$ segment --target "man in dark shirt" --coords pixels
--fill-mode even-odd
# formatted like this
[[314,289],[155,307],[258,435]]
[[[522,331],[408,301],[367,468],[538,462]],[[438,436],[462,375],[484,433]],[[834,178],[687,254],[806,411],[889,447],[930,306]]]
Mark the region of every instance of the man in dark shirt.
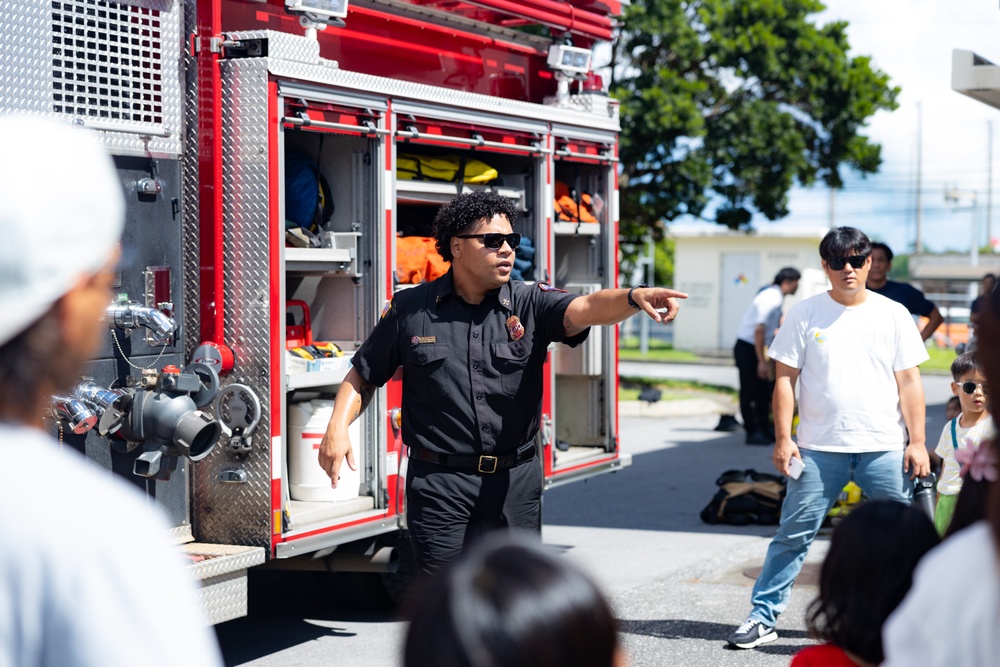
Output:
[[677,315],[682,292],[642,285],[627,289],[608,289],[584,296],[572,295],[541,282],[531,285],[509,280],[520,235],[511,231],[517,213],[509,200],[489,190],[461,195],[440,210],[435,220],[436,249],[452,265],[446,276],[396,294],[352,361],[353,366],[338,391],[334,412],[320,447],[319,462],[336,486],[342,463],[355,467],[348,426],[365,410],[376,388],[386,383],[400,366],[403,370],[402,439],[409,449],[407,476],[407,521],[419,567],[431,573],[455,558],[464,546],[480,532],[506,527],[538,531],[540,527],[541,466],[525,465],[535,457],[534,441],[540,422],[543,363],[551,341],[576,346],[585,340],[591,326],[617,324],[641,309],[657,322],[667,323]]
[[924,341],[930,338],[943,321],[943,317],[934,303],[927,299],[921,291],[908,284],[889,280],[888,276],[894,254],[887,244],[876,242],[872,245],[872,262],[866,285],[867,289],[873,291],[904,305],[911,314],[927,317],[928,321],[921,331],[921,336]]

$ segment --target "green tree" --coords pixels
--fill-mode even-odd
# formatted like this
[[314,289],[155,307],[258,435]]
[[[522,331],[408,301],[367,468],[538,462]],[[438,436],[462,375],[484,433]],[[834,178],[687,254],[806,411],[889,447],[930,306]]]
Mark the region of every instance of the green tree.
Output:
[[841,168],[851,168],[863,174],[876,172],[881,162],[881,148],[860,133],[870,117],[880,109],[894,110],[899,89],[864,56],[850,56],[846,21],[815,25],[809,18],[826,7],[817,0],[635,0],[627,7],[614,49],[612,95],[621,101],[621,228],[623,249],[639,249],[642,237],[652,230],[656,238],[662,238],[662,223],[686,215],[711,220],[735,229],[746,228],[756,212],[773,221],[788,214],[788,192],[797,183],[807,185],[820,181],[833,188],[842,187]]

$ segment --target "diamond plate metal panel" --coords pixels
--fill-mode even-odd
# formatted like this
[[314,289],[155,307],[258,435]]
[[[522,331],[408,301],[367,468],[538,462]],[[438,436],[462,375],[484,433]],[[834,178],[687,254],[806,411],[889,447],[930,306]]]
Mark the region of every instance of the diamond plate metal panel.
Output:
[[189,555],[207,556],[205,560],[193,563],[191,571],[194,577],[199,580],[204,580],[245,569],[262,564],[265,560],[265,553],[263,548],[224,544],[209,544],[193,542],[183,545],[182,550]]
[[246,569],[201,581],[200,596],[207,623],[211,625],[246,616],[248,612],[248,587]]
[[271,31],[232,32],[228,36],[234,39],[269,39],[267,68],[273,75],[341,87],[347,89],[465,109],[505,115],[515,118],[527,118],[597,128],[615,132],[620,130],[618,107],[613,104],[611,109],[593,113],[582,110],[567,109],[489,96],[365,74],[339,69],[335,62],[323,60],[314,65],[303,62],[297,52],[296,42],[307,41],[305,37]]
[[[268,238],[267,69],[262,61],[223,62],[221,69],[227,122],[223,139],[224,180],[223,185],[224,210],[223,221],[225,317],[224,322],[225,339],[232,342],[238,366],[225,383],[238,382],[251,387],[259,398],[263,415],[253,440],[253,450],[245,460],[234,460],[222,445],[200,464],[195,486],[194,520],[197,539],[207,542],[260,546],[269,549],[271,532],[269,435],[271,428],[270,386],[273,372],[270,368]],[[246,471],[248,482],[241,484],[225,484],[218,481],[219,472],[233,466]]]
[[201,601],[208,623],[215,624],[247,615],[248,602],[247,569],[265,562],[265,551],[261,548],[222,544],[189,543],[183,546],[181,550],[191,555],[210,556],[205,560],[192,564],[189,570],[190,574],[199,582]]
[[285,60],[312,65],[321,65],[319,41],[307,39],[302,36],[283,32],[260,30],[262,31],[245,31],[234,33],[227,33],[228,37],[239,40],[266,39],[268,43],[268,53],[275,57]]
[[[199,146],[198,134],[197,59],[191,54],[186,54],[183,60],[185,91],[183,98],[184,128],[184,145],[191,148],[183,153],[181,160],[182,168],[182,256],[184,276],[183,297],[185,308],[185,318],[183,324],[184,339],[182,343],[186,360],[190,358],[193,351],[200,342],[200,248],[199,225],[199,157],[194,147]],[[184,34],[192,34],[197,30],[196,0],[186,0],[184,4]]]
[[4,3],[0,9],[0,90],[0,109],[91,127],[100,133],[109,150],[115,154],[166,157],[181,154],[182,85],[180,69],[182,6],[176,0],[54,0],[50,2]]

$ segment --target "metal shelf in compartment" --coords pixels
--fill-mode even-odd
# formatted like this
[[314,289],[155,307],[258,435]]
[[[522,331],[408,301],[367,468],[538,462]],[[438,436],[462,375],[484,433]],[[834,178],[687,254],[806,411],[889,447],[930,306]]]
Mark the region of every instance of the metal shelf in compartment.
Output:
[[522,201],[524,197],[523,190],[516,188],[486,185],[464,184],[460,191],[458,183],[423,181],[396,181],[397,200],[407,202],[418,202],[445,203],[450,201],[457,195],[480,190],[492,190],[512,200]]
[[556,236],[569,236],[580,235],[599,236],[602,232],[600,223],[584,222],[579,223],[559,221],[553,223],[553,231]]

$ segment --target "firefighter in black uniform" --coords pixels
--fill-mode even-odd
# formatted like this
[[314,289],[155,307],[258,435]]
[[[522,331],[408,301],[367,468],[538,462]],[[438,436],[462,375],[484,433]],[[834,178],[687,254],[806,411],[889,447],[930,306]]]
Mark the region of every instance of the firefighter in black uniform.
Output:
[[611,289],[584,296],[569,294],[541,282],[531,285],[509,280],[520,235],[511,231],[517,213],[508,198],[485,190],[459,196],[440,210],[435,220],[436,248],[452,266],[445,276],[394,295],[377,325],[353,358],[353,366],[337,394],[334,412],[320,447],[319,462],[336,486],[341,464],[355,465],[347,428],[367,406],[376,388],[386,383],[401,365],[403,370],[402,439],[409,449],[407,477],[407,522],[420,568],[431,573],[456,557],[477,534],[499,528],[540,530],[541,465],[527,465],[536,454],[534,439],[539,428],[543,364],[550,341],[576,346],[586,339],[590,326],[617,324],[641,309],[659,323],[674,319],[684,293],[642,285],[629,289]]

